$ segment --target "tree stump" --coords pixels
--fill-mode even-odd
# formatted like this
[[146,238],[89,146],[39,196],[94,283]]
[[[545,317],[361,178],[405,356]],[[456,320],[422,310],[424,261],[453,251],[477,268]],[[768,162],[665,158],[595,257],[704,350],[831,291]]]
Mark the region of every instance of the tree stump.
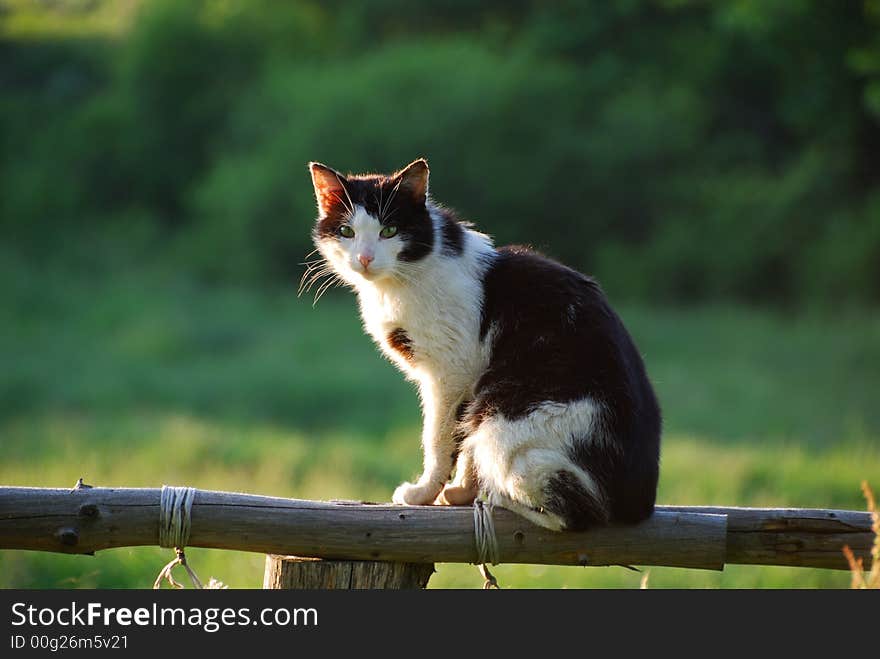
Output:
[[263,589],[424,589],[434,571],[434,565],[430,563],[412,563],[400,562],[327,560],[315,558],[273,555],[269,554],[266,559]]

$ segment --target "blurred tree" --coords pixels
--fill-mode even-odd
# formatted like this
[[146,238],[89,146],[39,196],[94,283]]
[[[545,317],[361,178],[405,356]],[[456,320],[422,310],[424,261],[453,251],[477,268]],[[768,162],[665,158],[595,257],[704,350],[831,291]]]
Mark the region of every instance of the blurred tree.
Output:
[[54,240],[68,244],[99,234],[124,242],[125,234],[108,228],[152,224],[158,249],[177,266],[215,277],[288,278],[307,251],[314,210],[304,164],[318,158],[345,170],[390,170],[422,154],[431,160],[433,192],[503,241],[528,242],[597,275],[614,294],[684,302],[726,298],[778,304],[880,302],[880,165],[880,0],[847,3],[672,0],[462,2],[446,0],[417,8],[403,0],[271,2],[267,0],[148,1],[40,4],[3,0],[0,22],[0,174],[1,221],[16,248],[52,254]]

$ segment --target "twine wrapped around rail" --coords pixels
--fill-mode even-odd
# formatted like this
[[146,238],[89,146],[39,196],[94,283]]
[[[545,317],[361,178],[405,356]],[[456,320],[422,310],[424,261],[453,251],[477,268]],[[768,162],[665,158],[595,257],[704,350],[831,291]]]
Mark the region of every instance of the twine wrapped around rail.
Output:
[[474,531],[478,566],[484,581],[483,589],[499,588],[498,582],[488,569],[487,562],[497,566],[499,559],[498,544],[492,517],[493,506],[478,497],[473,502],[474,524]]
[[175,589],[184,587],[172,577],[172,569],[178,565],[183,566],[189,576],[194,588],[203,589],[203,585],[195,573],[188,565],[184,550],[189,538],[191,526],[191,512],[196,490],[190,487],[174,487],[163,485],[160,497],[159,526],[159,546],[169,548],[175,548],[175,558],[163,567],[153,584],[153,589],[159,589],[163,580],[167,580]]
[[160,497],[159,546],[169,548],[184,548],[188,542],[191,526],[191,511],[196,489],[191,487],[175,487],[163,485]]

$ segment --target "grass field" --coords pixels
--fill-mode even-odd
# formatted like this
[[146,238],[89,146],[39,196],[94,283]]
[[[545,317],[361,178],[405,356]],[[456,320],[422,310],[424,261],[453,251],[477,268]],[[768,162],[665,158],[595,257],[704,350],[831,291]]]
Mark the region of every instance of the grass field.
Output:
[[[420,465],[418,400],[412,387],[380,356],[360,330],[353,297],[345,293],[326,296],[315,309],[291,288],[273,291],[204,286],[140,269],[110,277],[31,268],[0,259],[0,484],[67,487],[81,476],[94,485],[157,487],[164,483],[283,496],[387,500],[395,484],[416,474]],[[865,478],[880,488],[880,315],[786,317],[737,308],[662,310],[624,306],[619,309],[641,348],[664,408],[665,424],[659,503],[864,508],[858,484]],[[110,550],[89,558],[0,550],[0,587],[147,587],[170,555],[167,549]],[[732,567],[721,573],[650,567],[650,587],[848,587],[848,573],[784,568]],[[619,568],[567,568],[503,565],[494,570],[503,587],[638,587],[642,575]],[[261,586],[262,555],[190,549],[189,559],[201,577],[213,576],[236,588]],[[433,587],[479,587],[482,581],[473,565],[439,565]]]

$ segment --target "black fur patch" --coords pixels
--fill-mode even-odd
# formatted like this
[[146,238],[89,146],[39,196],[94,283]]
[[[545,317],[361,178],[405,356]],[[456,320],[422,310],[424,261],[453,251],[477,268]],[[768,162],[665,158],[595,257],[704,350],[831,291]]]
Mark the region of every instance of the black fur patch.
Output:
[[456,424],[453,433],[454,449],[452,455],[453,462],[455,462],[460,452],[461,444],[468,435],[467,428],[464,422],[466,417],[468,408],[470,401],[467,400],[460,403],[456,409]]
[[[659,471],[660,409],[640,356],[628,332],[594,280],[523,247],[500,248],[484,279],[484,299],[481,323],[481,339],[493,341],[490,364],[475,387],[475,396],[467,411],[466,423],[472,432],[486,418],[499,414],[511,420],[522,418],[546,401],[568,403],[588,397],[600,404],[602,441],[594,442],[591,436],[573,438],[572,460],[592,474],[607,492],[613,519],[635,522],[652,514]],[[556,500],[569,495],[586,506],[588,502],[563,479],[554,485]]]
[[383,225],[395,225],[398,229],[398,234],[404,242],[404,248],[398,255],[399,260],[409,262],[418,261],[431,253],[434,243],[434,233],[432,221],[424,202],[415,199],[401,188],[397,188],[397,178],[379,175],[341,177],[341,182],[348,194],[340,199],[335,199],[331,205],[325,208],[314,229],[313,236],[315,240],[340,239],[338,228],[347,221],[349,205],[361,205]]
[[397,328],[388,334],[387,340],[390,347],[400,354],[409,362],[413,362],[415,358],[411,339],[403,328]]
[[447,209],[440,209],[439,212],[441,221],[442,249],[443,254],[450,256],[458,256],[462,254],[464,246],[464,228],[457,220],[452,212]]
[[597,525],[606,524],[609,520],[609,512],[600,500],[588,491],[573,473],[566,471],[558,471],[550,478],[546,487],[546,497],[544,505],[544,509],[561,517],[564,521],[564,530],[577,531],[583,531]]

